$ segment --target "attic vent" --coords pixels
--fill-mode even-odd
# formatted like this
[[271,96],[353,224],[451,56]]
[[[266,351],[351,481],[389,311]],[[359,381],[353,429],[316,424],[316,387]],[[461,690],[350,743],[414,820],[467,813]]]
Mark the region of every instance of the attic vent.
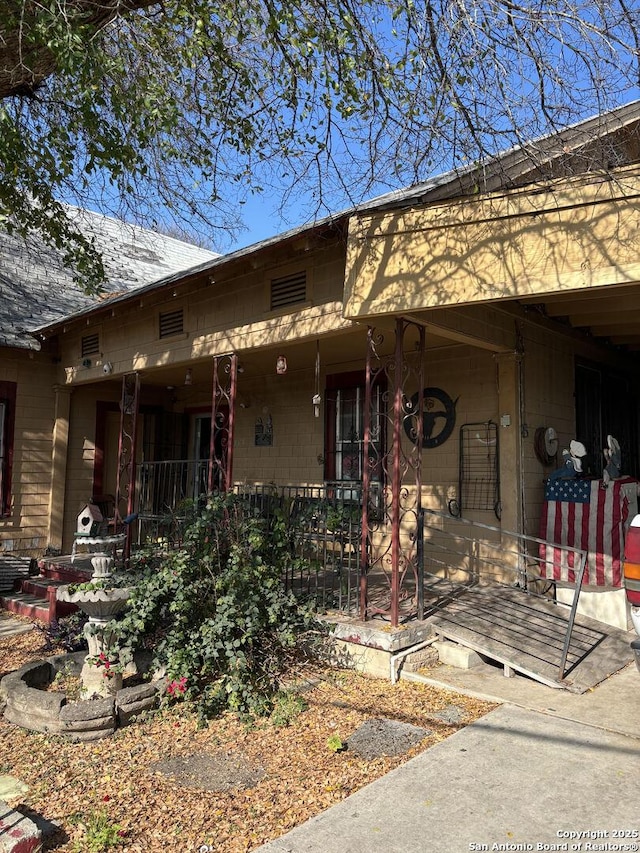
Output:
[[100,350],[99,345],[99,333],[95,333],[85,336],[83,336],[81,342],[81,357],[84,358],[93,355],[98,354]]
[[293,274],[277,278],[271,280],[271,301],[270,306],[271,310],[277,310],[292,305],[303,303],[307,300],[306,289],[306,272],[304,270]]
[[159,337],[164,338],[182,333],[184,329],[183,318],[183,309],[181,308],[170,312],[160,313],[159,318]]

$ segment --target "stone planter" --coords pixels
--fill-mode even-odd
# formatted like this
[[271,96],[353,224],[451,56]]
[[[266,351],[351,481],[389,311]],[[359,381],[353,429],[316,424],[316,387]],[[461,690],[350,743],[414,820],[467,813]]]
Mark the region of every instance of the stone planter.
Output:
[[60,586],[57,591],[57,599],[64,602],[68,602],[76,605],[92,619],[97,619],[106,623],[123,611],[126,607],[130,592],[130,588],[116,588],[89,590],[80,590],[69,593],[69,586]]
[[64,736],[75,741],[86,741],[99,739],[112,735],[117,728],[131,724],[138,715],[155,707],[166,683],[162,680],[123,688],[104,698],[75,702],[69,702],[62,692],[47,692],[46,688],[53,680],[58,671],[80,671],[84,656],[83,652],[59,656],[27,664],[18,670],[5,676],[0,682],[0,709],[4,710],[4,719],[29,730]]

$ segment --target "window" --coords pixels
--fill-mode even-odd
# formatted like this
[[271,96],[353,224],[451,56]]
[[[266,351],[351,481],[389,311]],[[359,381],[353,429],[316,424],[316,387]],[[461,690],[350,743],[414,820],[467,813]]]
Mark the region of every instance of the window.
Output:
[[9,382],[0,382],[0,517],[10,515],[11,509],[11,485],[15,412],[16,384]]
[[168,312],[161,312],[159,315],[159,336],[161,339],[183,333],[184,329],[184,313],[182,308]]
[[[331,481],[346,481],[361,482],[363,478],[364,456],[364,406],[365,398],[364,375],[359,372],[332,375],[328,377],[326,394],[325,479]],[[381,481],[381,459],[384,445],[382,388],[376,384],[372,394],[370,447],[369,452],[372,480]]]

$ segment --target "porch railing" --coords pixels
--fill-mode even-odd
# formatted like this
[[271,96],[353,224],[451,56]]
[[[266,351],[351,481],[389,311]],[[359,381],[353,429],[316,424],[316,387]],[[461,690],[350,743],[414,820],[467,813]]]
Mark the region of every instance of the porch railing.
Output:
[[[361,488],[359,483],[343,481],[314,486],[235,485],[232,490],[245,504],[251,513],[263,519],[268,527],[278,519],[283,525],[290,543],[290,559],[283,576],[285,587],[299,596],[315,603],[319,607],[357,614],[360,576]],[[177,460],[141,463],[137,468],[137,525],[133,539],[138,546],[158,541],[177,543],[181,536],[187,502],[207,494],[207,461]]]
[[549,543],[545,540],[504,530],[500,528],[466,519],[458,518],[425,508],[421,515],[421,530],[418,535],[423,544],[422,553],[424,572],[423,589],[427,589],[434,580],[436,590],[439,581],[451,582],[451,586],[486,582],[520,588],[530,594],[543,596],[548,599],[550,593],[555,593],[554,568],[558,560],[572,567],[574,576],[574,590],[558,665],[558,680],[562,682],[567,670],[567,661],[586,565],[587,554],[583,550]]
[[193,500],[206,493],[207,489],[208,460],[174,460],[157,462],[144,462],[138,465],[136,471],[136,487],[138,522],[137,536],[138,544],[142,544],[150,539],[163,538],[172,538],[172,531],[186,501]]
[[289,537],[292,558],[287,566],[284,577],[285,587],[299,597],[310,601],[320,608],[338,610],[356,616],[359,605],[361,516],[361,487],[359,483],[342,481],[316,486],[255,486],[235,485],[234,491],[254,513],[269,522],[278,518],[282,521]]

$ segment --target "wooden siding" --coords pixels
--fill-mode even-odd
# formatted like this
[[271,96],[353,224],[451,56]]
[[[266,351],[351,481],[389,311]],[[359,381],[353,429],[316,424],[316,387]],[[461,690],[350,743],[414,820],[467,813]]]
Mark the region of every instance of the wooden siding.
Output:
[[346,272],[345,317],[358,318],[458,305],[591,288],[640,280],[640,264],[637,253],[637,233],[640,222],[640,170],[635,166],[604,176],[592,175],[506,193],[435,204],[428,207],[353,217],[350,223]]
[[12,511],[8,518],[0,519],[0,551],[12,552],[27,555],[41,554],[47,546],[52,456],[52,427],[56,370],[49,353],[4,348],[0,352],[0,380],[13,382],[17,384],[12,481]]
[[[325,250],[303,254],[297,262],[285,265],[274,257],[265,266],[255,270],[249,268],[239,272],[218,270],[216,280],[207,277],[182,289],[166,290],[129,301],[86,321],[86,325],[72,324],[59,338],[67,384],[82,384],[95,381],[103,376],[102,365],[109,361],[113,367],[113,376],[134,370],[141,371],[224,354],[235,350],[244,351],[295,342],[337,332],[344,333],[354,326],[342,316],[342,300],[344,277],[344,247],[338,244]],[[308,288],[313,300],[297,308],[276,312],[269,311],[269,285],[272,275],[301,266],[307,271]],[[184,333],[160,340],[158,333],[158,314],[183,307],[184,311]],[[100,332],[101,352],[88,367],[82,364],[81,339],[87,332],[87,325]]]

